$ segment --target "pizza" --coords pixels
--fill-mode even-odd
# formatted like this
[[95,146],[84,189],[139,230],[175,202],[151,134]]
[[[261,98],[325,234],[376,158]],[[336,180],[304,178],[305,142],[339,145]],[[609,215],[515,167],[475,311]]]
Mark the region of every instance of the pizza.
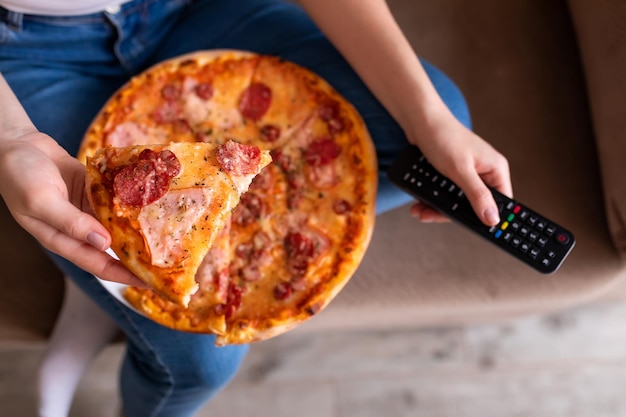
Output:
[[135,77],[112,96],[91,124],[84,138],[79,154],[81,160],[108,146],[121,147],[178,143],[207,143],[219,145],[232,141],[270,152],[273,161],[254,178],[198,268],[195,278],[199,288],[184,307],[169,300],[157,291],[130,287],[124,294],[131,305],[155,321],[171,328],[198,333],[215,333],[217,345],[245,343],[261,340],[283,333],[322,311],[346,284],[358,267],[366,251],[373,230],[378,172],[375,152],[365,124],[356,110],[323,79],[303,67],[276,57],[231,50],[197,52],[162,62]]
[[110,232],[112,239],[111,248],[127,268],[170,302],[187,308],[191,296],[199,289],[194,276],[218,235],[227,223],[242,194],[247,190],[252,180],[271,160],[268,150],[263,152],[257,147],[229,141],[221,145],[205,143],[173,143],[166,145],[140,145],[120,148],[107,146],[86,160],[86,182],[87,198],[97,218]]

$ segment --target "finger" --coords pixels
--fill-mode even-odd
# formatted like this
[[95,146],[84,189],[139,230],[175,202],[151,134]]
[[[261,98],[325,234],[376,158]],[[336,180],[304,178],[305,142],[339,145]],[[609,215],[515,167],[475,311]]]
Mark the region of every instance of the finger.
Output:
[[[92,216],[81,211],[72,204],[67,201],[54,198],[40,200],[39,206],[34,209],[31,216],[50,226],[49,232],[53,233],[59,231],[72,238],[79,241],[88,243],[101,251],[106,250],[110,245],[110,235],[104,226]],[[53,200],[46,205],[46,200]]]
[[493,164],[493,166],[489,171],[484,173],[480,172],[479,174],[483,181],[491,187],[512,199],[513,193],[511,180],[509,166],[507,161],[503,156],[498,162]]
[[492,226],[497,225],[500,221],[499,211],[492,193],[475,171],[471,171],[465,175],[461,175],[461,178],[455,182],[461,187],[468,199],[472,207],[479,218],[485,225]]
[[451,220],[436,210],[429,206],[421,203],[416,203],[411,207],[410,211],[412,216],[419,218],[420,221],[426,223],[445,223]]
[[63,233],[38,220],[31,220],[29,227],[38,230],[37,234],[33,234],[45,248],[67,259],[82,269],[102,279],[129,285],[140,287],[147,288],[146,284],[129,271],[126,267],[106,253],[85,242],[76,239]]

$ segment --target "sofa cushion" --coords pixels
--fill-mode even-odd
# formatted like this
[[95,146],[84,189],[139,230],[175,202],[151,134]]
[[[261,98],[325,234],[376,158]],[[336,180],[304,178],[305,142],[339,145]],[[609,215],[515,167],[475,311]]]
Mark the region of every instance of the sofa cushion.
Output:
[[615,246],[622,256],[626,255],[626,167],[625,163],[626,151],[626,50],[626,3],[619,0],[599,0],[591,2],[584,0],[569,0],[571,14],[578,40],[582,62],[586,76],[587,86],[601,170],[607,217],[611,235]]

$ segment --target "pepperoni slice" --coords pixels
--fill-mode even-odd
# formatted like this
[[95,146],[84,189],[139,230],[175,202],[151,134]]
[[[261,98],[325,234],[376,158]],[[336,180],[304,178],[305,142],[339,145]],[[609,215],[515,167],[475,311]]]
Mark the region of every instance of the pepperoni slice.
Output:
[[291,170],[293,165],[290,156],[278,149],[270,150],[270,154],[272,158],[273,163],[280,167],[284,171],[286,172]]
[[263,212],[263,202],[259,196],[251,192],[247,192],[241,196],[240,201],[232,215],[232,221],[237,224],[242,226],[246,226],[259,220]]
[[161,90],[161,95],[165,100],[170,101],[174,101],[179,99],[181,95],[180,91],[177,86],[176,86],[172,84],[166,84]]
[[339,116],[339,103],[334,100],[329,100],[318,108],[318,114],[322,120],[327,121],[331,120]]
[[269,124],[263,126],[260,130],[260,140],[267,142],[272,143],[278,140],[280,136],[280,128],[274,125]]
[[271,89],[266,85],[262,83],[252,83],[242,94],[239,104],[239,109],[244,117],[254,120],[259,120],[267,111],[271,103],[272,97]]
[[318,113],[321,119],[325,121],[327,124],[330,132],[334,134],[341,132],[345,129],[345,124],[341,116],[340,111],[340,103],[334,100],[329,100],[318,109]]
[[138,207],[142,207],[151,203],[161,198],[169,189],[171,179],[180,173],[180,163],[174,154],[168,150],[163,151],[158,154],[150,149],[146,149],[140,153],[137,162],[123,167],[116,172],[113,181],[113,186],[114,194],[120,201],[124,205]]
[[341,152],[341,148],[333,139],[327,138],[322,138],[311,143],[306,150],[304,156],[306,163],[312,166],[320,166],[329,164],[337,158]]
[[289,258],[294,258],[301,257],[310,258],[314,256],[315,252],[315,248],[312,240],[303,234],[298,232],[289,232],[286,236],[284,240],[285,249]]
[[230,283],[228,288],[226,309],[225,314],[226,319],[228,319],[241,307],[242,301],[243,289],[232,283]]
[[170,178],[173,178],[179,174],[181,169],[181,165],[179,160],[173,152],[167,149],[163,150],[158,153],[150,149],[145,149],[138,155],[138,160],[150,160],[154,161],[157,165],[156,166],[160,171],[164,170]]
[[255,173],[260,162],[261,152],[259,148],[255,146],[240,144],[231,140],[219,146],[216,152],[216,156],[220,164],[225,171],[234,175],[247,175]]
[[208,83],[200,83],[195,86],[194,91],[196,95],[200,98],[204,100],[210,100],[213,96],[214,92],[212,84]]
[[347,201],[343,199],[334,202],[333,207],[334,212],[339,215],[345,214],[345,213],[349,212],[352,208],[351,204]]
[[275,298],[278,300],[284,300],[288,298],[292,293],[292,288],[290,284],[286,282],[281,282],[275,286],[273,293]]

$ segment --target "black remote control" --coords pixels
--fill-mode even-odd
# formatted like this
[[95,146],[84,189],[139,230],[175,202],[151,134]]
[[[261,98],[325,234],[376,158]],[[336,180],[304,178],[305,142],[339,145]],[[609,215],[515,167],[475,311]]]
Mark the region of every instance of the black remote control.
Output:
[[396,159],[388,171],[388,178],[405,191],[449,217],[465,226],[528,265],[545,274],[553,273],[558,269],[575,244],[575,239],[572,233],[559,225],[525,206],[493,189],[491,189],[499,209],[500,223],[496,226],[490,227],[483,224],[474,212],[467,198],[459,187],[436,170],[426,159],[417,147],[411,146]]

